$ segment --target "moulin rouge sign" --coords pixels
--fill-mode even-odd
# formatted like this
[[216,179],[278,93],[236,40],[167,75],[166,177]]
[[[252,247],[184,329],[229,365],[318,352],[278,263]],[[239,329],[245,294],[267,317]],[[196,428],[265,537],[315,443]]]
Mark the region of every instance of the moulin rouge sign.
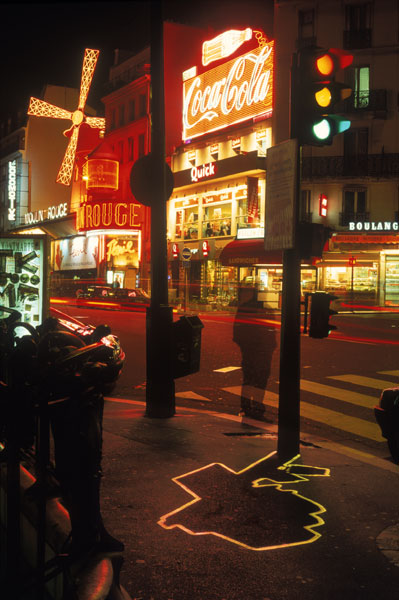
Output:
[[219,61],[236,52],[242,44],[259,45],[245,54],[217,66],[196,76],[196,68],[188,70],[189,75],[183,84],[183,140],[188,140],[261,115],[266,118],[271,117],[273,106],[273,75],[274,41],[267,41],[263,33],[248,28],[242,31],[230,30],[203,44],[203,66],[215,61]]

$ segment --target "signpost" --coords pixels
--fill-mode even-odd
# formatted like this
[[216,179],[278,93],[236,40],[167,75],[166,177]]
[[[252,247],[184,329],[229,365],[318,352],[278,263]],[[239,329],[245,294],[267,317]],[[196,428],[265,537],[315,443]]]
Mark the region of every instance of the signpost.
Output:
[[190,248],[186,247],[184,247],[182,251],[182,255],[184,271],[184,284],[185,288],[184,297],[184,310],[186,313],[188,301],[188,269],[190,265],[190,262],[192,254]]

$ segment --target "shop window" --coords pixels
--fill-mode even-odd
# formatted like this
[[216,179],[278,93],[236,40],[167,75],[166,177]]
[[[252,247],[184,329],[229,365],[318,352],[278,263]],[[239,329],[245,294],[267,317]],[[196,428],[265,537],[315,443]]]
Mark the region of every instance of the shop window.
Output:
[[231,229],[232,207],[231,203],[208,206],[204,208],[204,218],[202,226],[202,237],[225,236],[231,235]]
[[129,137],[128,140],[128,161],[133,161],[134,159],[134,139],[133,137]]
[[341,226],[347,226],[349,222],[366,222],[369,218],[369,214],[366,209],[367,201],[366,190],[362,189],[363,190],[344,190],[343,201],[343,210],[341,214]]
[[325,282],[324,287],[326,291],[335,292],[339,295],[355,294],[359,298],[374,298],[377,292],[377,265],[371,262],[370,265],[361,266],[363,265],[350,266],[349,265],[325,267],[324,278]]
[[399,256],[386,256],[385,288],[385,304],[393,306],[399,306]]
[[139,134],[138,139],[138,156],[140,157],[145,155],[145,135],[143,134]]
[[135,119],[135,100],[131,99],[130,101],[129,99],[128,110],[128,117],[129,121],[134,121]]
[[198,239],[198,205],[180,209],[176,211],[176,221],[175,238],[188,240],[189,239]]

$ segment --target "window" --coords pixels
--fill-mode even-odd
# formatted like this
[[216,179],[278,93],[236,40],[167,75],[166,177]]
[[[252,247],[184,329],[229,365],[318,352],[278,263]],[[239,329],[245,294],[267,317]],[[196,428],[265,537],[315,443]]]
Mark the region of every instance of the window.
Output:
[[343,195],[343,211],[341,217],[341,226],[347,226],[351,222],[363,222],[368,220],[369,216],[367,209],[367,189],[357,189],[353,188],[344,190]]
[[368,129],[366,128],[350,129],[344,133],[344,156],[343,173],[344,175],[361,176],[367,176],[368,172]]
[[147,112],[146,101],[146,95],[144,94],[140,94],[139,99],[139,117],[141,117],[145,116]]
[[313,39],[315,36],[315,11],[312,9],[308,10],[300,10],[298,14],[298,40]]
[[128,111],[128,117],[129,121],[134,121],[135,119],[135,100],[131,99],[133,100],[129,100]]
[[134,139],[133,137],[129,137],[128,140],[128,158],[127,156],[128,161],[133,161],[134,159]]
[[116,109],[112,109],[111,112],[111,124],[110,126],[111,130],[116,128]]
[[123,155],[124,145],[123,140],[120,140],[118,143],[118,153],[119,161],[122,163],[124,159],[124,153]]
[[345,7],[345,20],[344,43],[345,48],[351,49],[354,48],[365,48],[371,46],[371,16],[372,10],[371,3],[357,3],[355,4],[350,4]]
[[119,108],[119,126],[123,126],[125,123],[125,105],[121,105]]
[[138,156],[140,157],[144,155],[145,153],[145,135],[143,134],[139,134],[138,139]]
[[369,80],[370,74],[370,69],[367,65],[362,67],[355,67],[353,70],[353,98],[354,108],[358,109],[365,108],[369,107],[370,95],[370,84]]

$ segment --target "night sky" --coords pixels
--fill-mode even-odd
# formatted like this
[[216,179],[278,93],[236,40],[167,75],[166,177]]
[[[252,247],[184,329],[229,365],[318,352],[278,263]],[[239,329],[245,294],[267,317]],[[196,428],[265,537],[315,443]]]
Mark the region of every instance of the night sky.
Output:
[[[108,79],[109,69],[112,64],[115,47],[138,52],[150,42],[150,1],[129,0],[124,2],[77,2],[21,3],[17,1],[12,3],[0,3],[2,30],[0,38],[0,63],[2,83],[0,97],[0,122],[18,110],[26,112],[30,96],[40,97],[45,83],[79,88],[84,48],[100,49],[100,54],[87,103],[101,110],[102,87]],[[266,29],[266,0],[202,0],[198,3],[191,0],[164,0],[164,18],[177,22],[211,28],[218,32],[234,27],[242,29],[249,25]]]

